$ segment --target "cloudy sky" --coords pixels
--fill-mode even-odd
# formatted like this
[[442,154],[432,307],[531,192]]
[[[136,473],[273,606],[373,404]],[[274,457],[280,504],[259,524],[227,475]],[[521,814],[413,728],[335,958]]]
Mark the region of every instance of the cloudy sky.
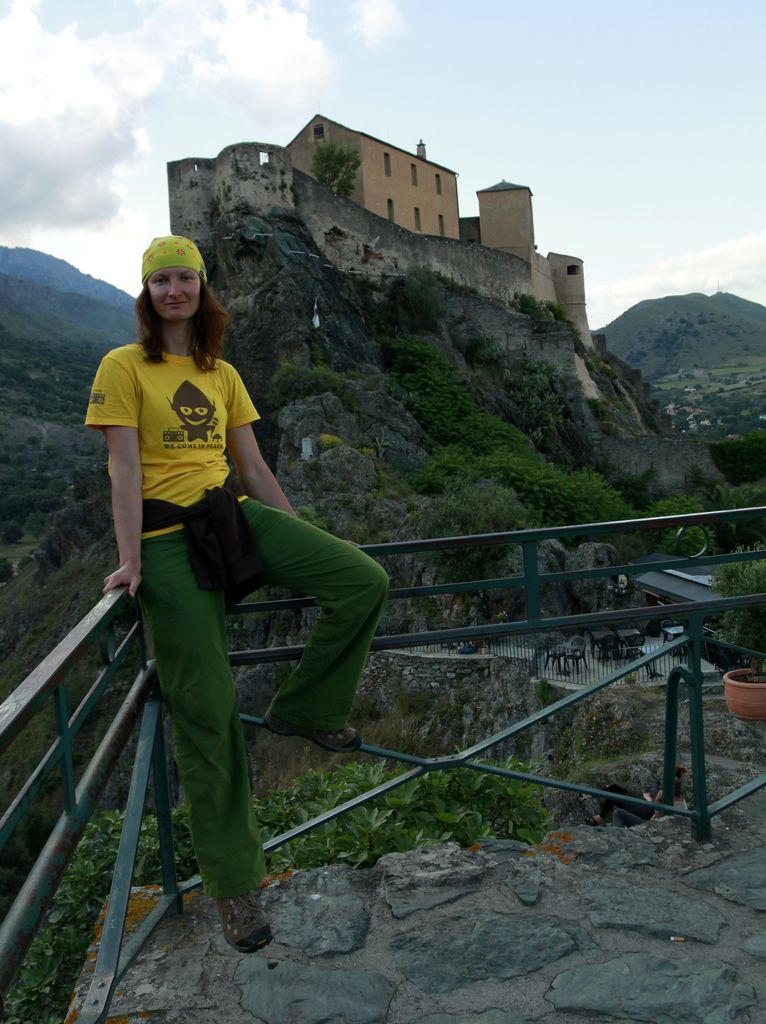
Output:
[[165,162],[190,156],[210,157],[235,141],[287,143],[316,111],[408,150],[423,138],[430,158],[459,172],[460,214],[477,214],[476,190],[506,179],[533,189],[537,248],[576,255],[584,260],[590,323],[596,329],[642,298],[719,288],[766,304],[766,135],[764,131],[766,7],[761,0],[649,0],[641,6],[617,0],[549,0],[544,4],[502,0],[202,0],[0,0],[0,244],[41,249],[135,294],[142,250],[152,236],[169,231]]

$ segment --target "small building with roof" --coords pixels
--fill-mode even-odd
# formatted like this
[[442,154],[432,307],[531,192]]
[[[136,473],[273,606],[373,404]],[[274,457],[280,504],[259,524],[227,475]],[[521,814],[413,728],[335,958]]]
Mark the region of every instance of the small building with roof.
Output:
[[304,127],[287,146],[294,167],[310,175],[316,147],[329,143],[354,149],[360,157],[360,164],[350,198],[369,211],[413,232],[455,239],[460,239],[460,226],[457,189],[457,172],[427,159],[425,143],[421,140],[413,153],[317,114]]

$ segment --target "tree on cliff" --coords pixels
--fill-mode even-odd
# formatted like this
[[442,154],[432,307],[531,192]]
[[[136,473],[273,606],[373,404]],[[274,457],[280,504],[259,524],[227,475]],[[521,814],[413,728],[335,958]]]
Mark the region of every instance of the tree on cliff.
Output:
[[326,143],[317,148],[312,159],[311,172],[316,179],[328,187],[337,195],[348,197],[353,192],[355,175],[361,163],[361,159],[357,151],[352,146],[339,146],[333,143]]

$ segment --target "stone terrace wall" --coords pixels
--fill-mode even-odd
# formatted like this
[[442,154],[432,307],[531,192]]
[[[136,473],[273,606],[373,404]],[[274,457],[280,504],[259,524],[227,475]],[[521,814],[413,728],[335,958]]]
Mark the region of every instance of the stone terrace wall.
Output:
[[595,460],[609,463],[620,471],[638,475],[649,469],[655,469],[657,486],[670,491],[685,492],[688,488],[692,467],[696,467],[706,475],[717,480],[724,479],[713,463],[706,443],[687,438],[650,435],[626,439],[593,435],[590,440]]
[[469,323],[473,331],[491,339],[506,352],[513,355],[522,355],[535,362],[547,362],[554,366],[559,373],[569,377],[577,377],[574,340],[570,330],[561,323],[536,322],[531,325],[529,317],[511,310],[500,304],[489,303],[483,298],[470,294],[451,294],[448,299],[448,311],[450,319]]

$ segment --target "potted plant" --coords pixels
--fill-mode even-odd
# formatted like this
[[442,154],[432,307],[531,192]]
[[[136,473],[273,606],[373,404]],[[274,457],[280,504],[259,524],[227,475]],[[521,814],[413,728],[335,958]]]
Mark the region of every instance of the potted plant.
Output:
[[[766,720],[766,672],[763,658],[753,655],[750,660],[750,668],[736,668],[724,673],[724,695],[728,709],[739,718],[754,720]],[[720,639],[754,651],[763,651],[766,647],[766,605],[732,610],[723,614],[718,632]],[[743,596],[749,594],[766,593],[766,559],[745,562],[731,563],[719,566],[713,574],[712,588],[723,597]]]

